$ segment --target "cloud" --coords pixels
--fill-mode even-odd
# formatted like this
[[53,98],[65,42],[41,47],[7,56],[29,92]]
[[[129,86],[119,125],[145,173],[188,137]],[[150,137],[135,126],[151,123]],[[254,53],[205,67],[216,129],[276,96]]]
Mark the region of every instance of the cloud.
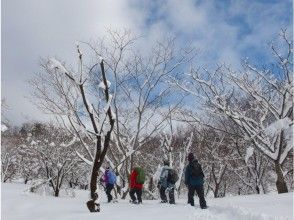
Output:
[[198,65],[212,66],[216,63],[225,62],[239,68],[241,58],[249,57],[255,62],[266,62],[270,60],[270,52],[267,48],[267,43],[274,38],[282,27],[288,28],[290,37],[293,37],[292,18],[292,1],[288,0],[283,1],[271,0],[249,1],[245,0],[235,1],[226,0],[222,1],[216,0],[209,1],[199,0],[157,0],[153,1],[145,0],[138,1],[134,0],[90,0],[86,1],[74,0],[43,0],[42,4],[37,0],[18,1],[14,0],[2,0],[2,97],[6,97],[7,103],[11,109],[9,117],[16,123],[22,123],[22,114],[37,115],[34,107],[23,97],[29,95],[29,88],[26,82],[33,74],[39,70],[38,65],[39,57],[57,56],[73,65],[76,60],[74,43],[78,40],[88,41],[104,35],[106,28],[129,28],[135,33],[144,37],[139,46],[141,50],[148,52],[151,48],[151,44],[156,40],[161,40],[174,35],[181,46],[191,45],[199,49],[200,53],[196,61]]
[[[4,0],[2,3],[3,14],[2,29],[2,97],[6,98],[10,110],[7,115],[13,123],[19,124],[26,120],[22,115],[36,116],[37,109],[26,99],[30,92],[27,82],[35,72],[39,71],[39,58],[54,56],[60,57],[68,63],[72,64],[76,61],[75,52],[75,41],[80,40],[88,41],[99,36],[101,37],[105,34],[106,28],[129,28],[136,31],[136,24],[140,19],[136,11],[129,7],[126,0],[117,1],[114,0],[102,1],[91,0],[86,3],[78,0],[68,0],[56,1],[46,0],[41,3],[37,0],[18,1],[14,0]],[[39,113],[38,118],[43,117]],[[132,19],[137,16],[137,19]]]

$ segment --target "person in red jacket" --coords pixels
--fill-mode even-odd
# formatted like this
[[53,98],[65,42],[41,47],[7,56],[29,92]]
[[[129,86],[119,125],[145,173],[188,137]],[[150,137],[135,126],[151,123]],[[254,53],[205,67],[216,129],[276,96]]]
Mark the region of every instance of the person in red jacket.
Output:
[[[141,204],[142,202],[142,192],[143,184],[141,184],[137,183],[137,177],[138,173],[136,169],[133,169],[130,175],[130,190],[129,195],[130,193],[131,201],[129,202],[136,204]],[[137,198],[135,197],[137,196]],[[136,196],[135,195],[136,193]]]

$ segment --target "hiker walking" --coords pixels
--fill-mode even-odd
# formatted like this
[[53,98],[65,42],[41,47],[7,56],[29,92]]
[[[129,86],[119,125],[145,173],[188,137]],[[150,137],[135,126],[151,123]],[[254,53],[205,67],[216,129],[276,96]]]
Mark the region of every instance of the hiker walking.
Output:
[[[145,181],[145,174],[144,170],[140,167],[135,167],[132,171],[130,177],[130,190],[129,195],[130,193],[131,201],[129,202],[136,204],[141,204],[142,202],[142,191],[143,185]],[[136,193],[136,197],[135,195]]]
[[204,175],[201,166],[198,162],[198,160],[194,157],[193,153],[189,153],[188,158],[189,163],[186,168],[185,173],[185,184],[188,188],[188,203],[190,203],[192,207],[193,205],[194,207],[194,194],[196,190],[196,192],[199,198],[200,207],[203,209],[207,208],[206,202],[204,196],[204,186],[203,188],[204,180]]
[[114,184],[116,183],[116,176],[114,172],[114,171],[111,170],[110,167],[107,167],[104,173],[102,180],[105,184],[105,190],[108,200],[108,202],[111,202],[113,199],[113,195],[112,197],[111,192],[114,188]]
[[178,176],[175,170],[174,170],[169,166],[169,162],[168,160],[164,160],[164,165],[162,169],[158,184],[158,186],[160,193],[161,203],[168,203],[166,193],[168,193],[169,197],[169,203],[171,204],[175,204],[175,198],[174,194],[175,184],[177,182],[178,178]]

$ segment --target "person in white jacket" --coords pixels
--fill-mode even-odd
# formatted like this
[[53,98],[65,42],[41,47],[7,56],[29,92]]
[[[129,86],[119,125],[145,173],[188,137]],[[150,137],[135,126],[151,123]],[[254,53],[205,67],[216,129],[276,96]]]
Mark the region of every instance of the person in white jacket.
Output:
[[175,184],[173,183],[169,180],[169,176],[170,172],[172,169],[169,165],[169,161],[168,160],[164,160],[164,165],[162,169],[158,184],[158,186],[160,193],[161,203],[166,203],[168,202],[166,194],[167,191],[169,195],[169,203],[171,204],[175,204],[175,199],[174,192]]

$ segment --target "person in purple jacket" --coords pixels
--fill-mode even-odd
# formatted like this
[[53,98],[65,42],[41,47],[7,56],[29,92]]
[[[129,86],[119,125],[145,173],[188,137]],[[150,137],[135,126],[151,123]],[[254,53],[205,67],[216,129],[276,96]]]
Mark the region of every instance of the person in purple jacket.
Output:
[[108,200],[108,202],[111,202],[113,200],[113,196],[111,194],[112,189],[113,191],[114,185],[116,182],[116,176],[114,172],[109,168],[111,167],[107,167],[102,178],[102,180],[105,184],[105,190]]

